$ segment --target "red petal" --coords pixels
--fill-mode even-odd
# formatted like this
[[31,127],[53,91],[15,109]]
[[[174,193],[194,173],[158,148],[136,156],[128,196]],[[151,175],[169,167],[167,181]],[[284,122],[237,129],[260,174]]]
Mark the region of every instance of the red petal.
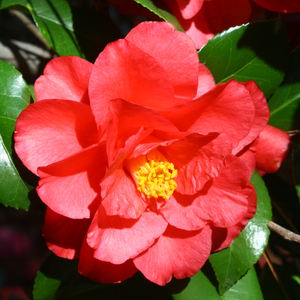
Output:
[[256,193],[254,188],[252,188],[252,192],[248,197],[248,203],[249,201],[248,210],[247,212],[244,216],[242,220],[241,220],[236,224],[235,225],[228,228],[222,228],[212,227],[213,229],[213,235],[212,233],[213,240],[213,244],[212,251],[219,251],[229,246],[233,240],[234,239],[235,239],[244,228],[247,224],[250,219],[252,219],[256,211],[256,207],[257,201]]
[[94,257],[99,260],[119,264],[123,263],[129,259],[136,257],[139,254],[150,247],[154,242],[165,230],[167,226],[167,222],[159,215],[149,211],[142,214],[140,218],[136,220],[130,219],[125,219],[118,216],[107,216],[103,207],[101,205],[98,211],[99,215],[96,214],[90,227],[87,237],[87,243],[95,250]]
[[105,151],[104,147],[95,145],[63,160],[55,163],[46,167],[42,167],[38,169],[38,173],[41,178],[37,191],[42,201],[55,212],[69,218],[77,219],[88,218],[92,217],[96,210],[99,204],[99,197],[100,189],[99,182],[104,175],[106,170]]
[[144,106],[163,108],[171,107],[183,101],[174,99],[174,90],[163,67],[150,55],[144,52],[132,43],[126,40],[119,40],[108,45],[100,54],[96,60],[91,77],[89,87],[89,93],[91,105],[93,111],[98,125],[102,128],[106,128],[109,101],[113,99],[122,99]]
[[176,228],[190,231],[202,229],[208,223],[201,219],[201,212],[199,212],[200,209],[192,204],[197,197],[197,193],[196,195],[183,195],[175,191],[174,193],[166,203],[160,210],[160,211],[168,223]]
[[94,258],[94,250],[90,247],[84,242],[81,250],[79,263],[78,270],[81,275],[85,276],[94,281],[105,283],[118,283],[123,281],[133,276],[137,271],[131,259],[122,264],[117,265],[106,262],[100,261]]
[[[213,0],[211,1],[204,1],[202,8],[203,13],[208,23],[210,28],[214,34],[219,33],[231,27],[247,23],[251,14],[251,6],[249,0],[229,0],[223,1]],[[197,25],[197,15],[194,19]]]
[[120,148],[124,147],[126,140],[137,132],[141,127],[170,132],[178,132],[178,129],[171,123],[162,116],[154,111],[144,107],[119,99],[110,101],[109,113],[109,117],[110,121],[108,125],[107,134],[107,149],[109,164],[111,164],[116,155],[120,149]]
[[46,66],[44,70],[44,75],[40,76],[36,81],[34,87],[35,94],[37,101],[48,99],[60,99],[71,100],[85,103],[89,103],[88,93],[87,92],[89,80],[93,65],[89,62],[81,58],[74,56],[66,56],[64,57],[58,57],[51,60]]
[[49,249],[54,252],[58,256],[63,258],[72,259],[78,259],[82,243],[92,220],[93,219],[84,219],[78,220],[67,218],[61,215],[55,213],[55,212],[48,208],[46,212],[44,225],[43,230],[43,236]]
[[232,152],[235,155],[240,151],[247,145],[253,142],[257,138],[259,134],[266,126],[270,116],[268,105],[263,93],[259,88],[255,82],[251,80],[247,82],[241,83],[247,88],[250,93],[252,97],[255,108],[255,118],[249,133],[239,144]]
[[184,19],[189,19],[193,17],[198,13],[202,6],[205,0],[176,0],[177,4],[172,0],[163,0],[166,2],[173,12],[176,11],[180,11],[181,14]]
[[290,143],[290,138],[288,134],[281,130],[269,125],[268,124],[260,134],[258,139],[258,143],[256,145],[256,159],[257,165],[256,163],[257,168],[265,172],[270,173],[276,172],[280,167],[282,162],[286,157],[289,151]]
[[279,0],[252,0],[261,6],[268,9],[272,11],[286,13],[290,13],[299,12],[300,10],[300,2],[297,0],[283,0],[285,1]]
[[209,92],[203,95],[196,100],[161,113],[175,125],[176,125],[179,130],[185,132],[196,132],[200,134],[207,134],[211,132],[225,132],[231,140],[234,148],[238,145],[239,141],[247,136],[251,128],[255,115],[255,109],[252,98],[248,90],[241,84],[234,80],[230,80],[229,82],[218,85]]
[[105,208],[107,214],[111,216],[118,215],[124,218],[128,218],[135,219],[140,217],[144,212],[148,204],[143,199],[140,192],[138,191],[135,183],[131,177],[126,173],[122,167],[113,172],[101,182],[101,188],[102,204]]
[[197,89],[197,78],[198,70],[197,65],[199,60],[194,43],[191,40],[187,35],[174,29],[174,27],[168,23],[154,22],[144,22],[132,29],[125,39],[131,42],[150,55],[164,68],[168,77],[174,88],[174,94],[178,97],[191,99],[195,97]]
[[241,160],[234,156],[228,156],[226,160],[226,165],[219,176],[207,184],[194,201],[193,204],[199,208],[200,217],[204,220],[210,221],[215,227],[229,227],[234,225],[240,221],[247,212],[249,203],[248,197],[252,192],[253,188],[248,181],[250,176],[249,171],[245,164]]
[[169,226],[166,231],[157,241],[153,246],[133,260],[135,265],[143,274],[147,279],[159,285],[164,285],[172,279],[172,274],[178,279],[192,276],[199,271],[210,255],[211,247],[212,232],[209,226],[204,227],[201,231],[185,231]]
[[94,118],[88,105],[72,101],[58,100],[44,100],[30,105],[23,111],[17,120],[15,132],[15,150],[25,166],[34,173],[37,174],[37,168],[41,166],[45,166],[65,158],[97,142],[97,130]]
[[[246,146],[243,150],[239,152],[236,156],[244,162],[247,166],[250,172],[249,171],[250,176],[251,176],[256,166],[256,148],[255,146],[257,142],[257,139],[255,142],[250,145]],[[249,178],[250,180],[250,177]]]
[[204,64],[200,63],[199,66],[198,83],[197,94],[195,98],[196,99],[198,98],[209,91],[213,88],[215,87],[215,81],[210,71]]
[[202,136],[197,134],[192,134],[180,140],[172,142],[169,146],[163,147],[159,147],[159,149],[174,166],[178,171],[178,175],[176,179],[177,187],[177,191],[182,194],[192,195],[198,192],[208,180],[217,176],[223,167],[226,156],[231,152],[231,146],[225,134],[210,134],[206,136]]

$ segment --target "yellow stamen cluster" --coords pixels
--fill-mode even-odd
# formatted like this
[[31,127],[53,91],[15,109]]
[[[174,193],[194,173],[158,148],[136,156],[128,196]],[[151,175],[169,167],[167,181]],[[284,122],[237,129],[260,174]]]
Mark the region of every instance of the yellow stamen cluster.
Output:
[[140,157],[133,162],[131,164],[130,173],[132,174],[134,179],[137,184],[137,189],[141,192],[145,194],[149,198],[153,197],[156,198],[161,197],[168,200],[173,193],[177,186],[177,185],[173,178],[177,177],[178,171],[175,169],[173,164],[167,161],[165,157],[157,150],[155,150],[141,157]]

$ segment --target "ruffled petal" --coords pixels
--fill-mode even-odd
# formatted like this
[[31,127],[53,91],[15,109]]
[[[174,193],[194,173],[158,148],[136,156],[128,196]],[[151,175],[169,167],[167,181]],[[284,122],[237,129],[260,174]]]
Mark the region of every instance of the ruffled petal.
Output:
[[160,210],[161,213],[169,224],[179,229],[191,231],[202,229],[207,223],[207,222],[201,219],[201,215],[200,208],[196,206],[192,205],[193,201],[197,198],[197,194],[195,195],[183,195],[175,191],[174,193],[166,203]]
[[126,101],[119,99],[110,101],[109,113],[109,117],[110,121],[108,125],[107,134],[107,149],[109,164],[111,164],[114,159],[120,148],[124,147],[126,140],[137,132],[141,127],[148,128],[152,128],[153,130],[157,130],[171,132],[178,132],[178,129],[174,125],[159,114],[152,110]]
[[54,212],[51,209],[47,208],[43,230],[43,236],[49,249],[57,255],[57,256],[68,259],[78,259],[83,241],[92,220],[93,219],[82,219],[78,220],[67,218]]
[[240,151],[247,145],[253,142],[257,138],[259,134],[266,126],[270,116],[270,113],[267,102],[263,93],[259,88],[253,80],[241,83],[245,86],[250,93],[252,97],[255,108],[255,118],[249,133],[239,144],[232,152],[235,155]]
[[113,172],[101,182],[101,188],[102,204],[105,208],[107,214],[111,216],[118,215],[124,218],[128,218],[135,219],[140,217],[144,212],[148,204],[141,196],[141,193],[137,189],[137,187],[131,176],[126,173],[122,167]]
[[[251,144],[247,146],[241,151],[240,151],[236,156],[244,162],[247,166],[248,167],[250,176],[251,176],[256,166],[256,149],[255,145],[257,144],[257,140]],[[249,178],[250,180],[250,177]]]
[[171,107],[183,102],[174,97],[174,89],[163,67],[150,55],[144,52],[132,43],[126,40],[118,40],[106,46],[96,60],[90,80],[89,91],[91,106],[97,123],[104,131],[108,120],[108,104],[111,99],[122,99],[144,106],[163,108]]
[[127,218],[138,218],[144,211],[147,205],[141,197],[132,178],[123,170],[123,162],[133,151],[141,140],[148,136],[151,130],[145,130],[142,127],[137,134],[130,137],[125,143],[125,147],[120,149],[113,163],[107,172],[100,185],[101,187],[102,204],[105,208],[107,215],[118,215]]
[[224,166],[226,157],[231,151],[231,145],[225,134],[217,134],[213,133],[206,136],[202,136],[197,134],[191,134],[180,140],[172,142],[167,146],[158,148],[174,166],[178,171],[178,175],[176,179],[177,187],[177,191],[182,194],[192,195],[198,192],[208,180],[217,176]]
[[200,134],[207,134],[211,132],[225,132],[232,142],[232,148],[236,147],[240,141],[248,135],[255,117],[255,109],[252,98],[248,90],[241,84],[234,80],[230,80],[229,82],[217,85],[216,87],[196,100],[174,108],[167,111],[161,111],[162,114],[175,125],[176,125],[179,130],[185,132],[196,132]]
[[176,0],[177,4],[177,6],[174,0],[164,0],[168,5],[171,9],[172,11],[176,11],[179,10],[181,14],[184,19],[189,19],[193,17],[198,13],[202,6],[205,0]]
[[37,175],[37,168],[41,166],[45,166],[65,158],[97,142],[97,130],[95,121],[90,108],[88,105],[72,101],[60,100],[44,100],[30,105],[21,113],[17,120],[15,131],[15,150],[25,166],[31,171]]
[[100,199],[100,189],[99,182],[104,175],[106,170],[106,165],[105,148],[102,146],[94,145],[68,158],[45,167],[38,168],[38,173],[41,179],[37,191],[39,196],[44,203],[55,212],[69,218],[76,219],[89,218],[93,216],[99,204]]
[[277,12],[286,13],[290,13],[299,12],[300,10],[300,2],[297,0],[283,0],[285,1],[279,0],[252,0],[261,6],[269,10]]
[[178,279],[194,276],[197,271],[199,271],[210,255],[212,239],[212,232],[210,227],[208,225],[199,231],[185,231],[169,226],[164,234],[159,238],[155,244],[151,246],[148,250],[141,254],[133,260],[135,265],[143,274],[147,279],[159,285],[164,285],[171,280],[173,275]]
[[249,183],[249,170],[245,164],[241,160],[234,156],[228,156],[226,160],[226,165],[219,176],[215,178],[205,186],[197,196],[192,205],[194,205],[200,208],[199,212],[201,213],[200,218],[212,223],[215,227],[231,227],[240,221],[247,212],[249,203],[248,197],[253,192],[253,188]]
[[76,56],[65,56],[63,57],[58,57],[51,60],[46,66],[44,70],[44,74],[37,79],[35,83],[34,88],[36,99],[38,101],[46,99],[60,99],[77,101],[78,102],[89,103],[88,92],[87,92],[90,75],[92,70],[93,64],[83,59]]
[[258,143],[256,145],[256,166],[258,169],[268,173],[272,173],[277,171],[280,167],[282,162],[286,157],[289,151],[290,143],[290,139],[289,135],[285,132],[279,129],[269,125],[268,124],[260,134],[258,139]]
[[185,34],[176,30],[171,24],[158,22],[143,22],[131,30],[125,39],[131,42],[140,48],[140,49],[154,57],[157,62],[164,68],[168,77],[174,88],[174,92],[176,97],[192,99],[196,96],[198,71],[197,65],[199,61],[195,46],[191,39]]
[[79,273],[84,276],[94,281],[105,283],[118,283],[123,281],[133,276],[137,271],[131,259],[121,264],[116,265],[108,262],[104,262],[94,258],[94,251],[85,241],[82,246],[78,268]]
[[133,258],[150,247],[159,236],[165,231],[167,224],[163,217],[155,213],[148,211],[143,214],[140,218],[135,220],[131,219],[125,219],[118,216],[107,216],[103,207],[100,205],[98,212],[95,216],[87,234],[87,242],[89,246],[95,249],[94,256],[98,260],[110,262],[116,264],[121,264],[128,260]]
[[[247,212],[244,216],[238,223],[228,228],[224,228],[212,227],[213,231],[212,238],[213,243],[212,246],[212,251],[219,251],[229,246],[233,240],[234,239],[236,238],[245,227],[250,219],[252,219],[256,211],[257,203],[257,199],[255,189],[253,188],[251,193],[248,197],[248,203],[249,201],[248,210]],[[249,239],[247,243],[252,243]]]

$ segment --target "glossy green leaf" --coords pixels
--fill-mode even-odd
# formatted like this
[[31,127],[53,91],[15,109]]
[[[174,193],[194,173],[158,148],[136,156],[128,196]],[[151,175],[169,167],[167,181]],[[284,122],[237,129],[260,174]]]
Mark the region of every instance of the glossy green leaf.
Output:
[[269,124],[286,131],[296,129],[300,129],[300,64],[300,47],[299,47],[291,53],[289,61],[288,67],[284,81],[278,89],[274,94],[269,100],[270,116]]
[[257,22],[251,24],[234,27],[217,35],[204,46],[199,52],[199,56],[200,62],[204,63],[211,71],[217,84],[228,81],[233,78],[240,82],[251,80],[255,81],[264,93],[267,98],[275,91],[283,79],[288,58],[288,44],[285,31],[280,20],[271,20],[273,21]]
[[74,55],[94,61],[97,56],[102,50],[107,43],[120,38],[119,31],[110,18],[106,15],[70,6],[66,0],[3,0],[0,3],[0,9],[9,8],[19,9],[21,10],[25,8],[30,12],[37,26],[49,45],[60,55]]
[[271,219],[272,214],[269,195],[264,183],[259,174],[255,171],[251,178],[251,183],[255,186],[257,197],[257,210],[253,218],[249,221],[247,225],[237,238],[235,239],[229,247],[219,252],[212,254],[209,259],[214,270],[219,283],[219,290],[220,294],[224,294],[254,263],[256,263],[264,251],[264,249],[268,242],[268,238],[270,233],[267,224]]
[[42,264],[41,268],[36,277],[33,293],[33,300],[80,300],[84,299],[95,300],[102,299],[100,300],[123,299],[138,300],[142,299],[149,300],[169,300],[169,293],[166,287],[161,287],[152,283],[147,280],[139,273],[127,280],[119,284],[101,284],[90,280],[80,275],[77,270],[78,266],[78,261],[59,258],[54,255],[50,255],[48,259]]
[[30,187],[21,178],[14,164],[19,160],[15,157],[13,150],[13,136],[16,120],[22,110],[26,108],[30,103],[30,94],[27,85],[22,76],[13,66],[6,62],[0,61],[0,84],[1,88],[0,93],[0,128],[1,144],[0,149],[1,153],[0,166],[0,202],[6,206],[10,206],[16,208],[21,208],[25,210],[29,209],[30,202],[28,199],[28,194]]
[[171,294],[174,300],[228,300],[263,300],[262,294],[260,288],[256,274],[254,268],[251,268],[242,278],[223,295],[219,295],[215,286],[210,279],[206,276],[206,272],[199,271],[196,275],[190,278],[188,283],[186,287],[181,291]]
[[18,172],[13,163],[9,153],[6,148],[0,134],[0,201],[3,205],[12,207],[17,209],[22,208],[20,209],[28,210],[29,206],[30,206],[30,202],[28,198],[28,194],[29,190],[21,178]]
[[136,2],[140,4],[144,7],[148,9],[155,14],[161,18],[165,21],[171,23],[176,29],[180,31],[184,31],[182,27],[174,15],[170,13],[168,7],[163,3],[153,3],[153,1],[149,0],[133,0]]

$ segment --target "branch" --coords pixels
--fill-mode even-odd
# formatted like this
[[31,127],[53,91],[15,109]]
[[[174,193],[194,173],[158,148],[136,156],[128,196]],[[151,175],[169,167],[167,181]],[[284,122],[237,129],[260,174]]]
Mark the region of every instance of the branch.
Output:
[[281,236],[285,239],[290,241],[294,241],[298,243],[300,243],[300,235],[297,234],[284,228],[277,224],[271,221],[268,224],[269,229],[275,232]]
[[34,34],[39,41],[43,43],[48,50],[51,50],[51,48],[39,30],[34,24],[24,13],[14,10],[9,10],[9,13],[12,15],[16,16],[27,28],[30,31]]

